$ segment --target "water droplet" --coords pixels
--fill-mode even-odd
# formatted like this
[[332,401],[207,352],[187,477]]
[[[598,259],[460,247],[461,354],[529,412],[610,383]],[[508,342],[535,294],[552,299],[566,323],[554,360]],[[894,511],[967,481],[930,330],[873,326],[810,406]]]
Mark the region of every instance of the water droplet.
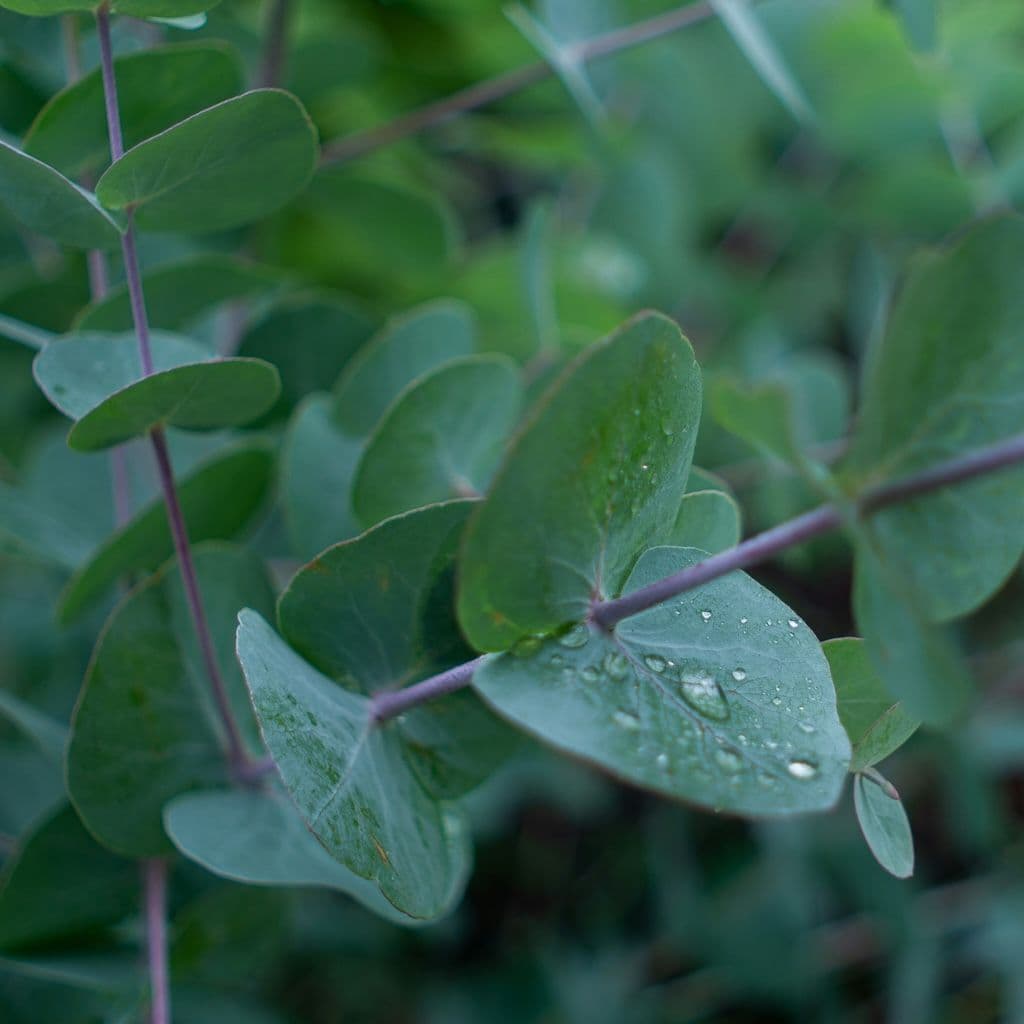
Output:
[[742,624],[747,624],[749,620],[745,617],[741,617],[740,622]]
[[640,725],[638,717],[632,713],[621,710],[617,710],[613,714],[612,718],[616,724],[625,729],[632,731],[639,729]]
[[662,428],[663,432],[666,437],[671,437],[674,433],[674,429],[671,421],[666,420],[662,424]]
[[528,636],[518,641],[513,647],[512,654],[516,657],[528,657],[534,655],[541,645],[541,638],[534,636]]
[[782,705],[782,699],[777,696],[772,699],[771,703],[777,707]]
[[667,754],[663,752],[658,754],[656,758],[656,765],[662,770],[667,770],[669,765],[669,759]]
[[586,626],[582,624],[577,624],[559,638],[558,641],[561,645],[567,648],[576,649],[584,647],[589,642],[589,632]]
[[592,666],[587,666],[582,670],[580,674],[583,680],[588,683],[596,683],[600,677],[598,670]]
[[702,610],[700,613],[702,619],[706,622],[710,620],[712,616],[711,611],[707,610]]
[[641,471],[646,471],[650,469],[649,464],[645,463],[641,463]]
[[687,704],[706,717],[718,720],[723,720],[729,717],[729,708],[719,684],[713,677],[705,673],[684,673],[681,678],[680,693]]
[[789,762],[787,768],[789,774],[795,778],[804,780],[813,778],[817,773],[817,767],[809,761],[796,759]]
[[603,664],[605,673],[612,679],[617,681],[625,678],[629,672],[629,660],[624,654],[613,651],[606,655]]
[[790,628],[796,630],[799,626],[799,622],[794,619],[789,619],[788,624]]
[[563,664],[564,658],[556,653],[551,656],[550,660],[550,664],[554,666],[559,666]]
[[739,771],[742,765],[742,759],[739,753],[732,749],[727,747],[721,747],[714,752],[714,759],[718,766],[724,771],[729,774],[733,774]]
[[804,733],[809,735],[815,733],[816,730],[814,725],[810,723],[800,723],[799,727]]
[[665,659],[657,655],[650,654],[644,656],[644,663],[650,670],[656,673],[660,673],[664,672],[667,666]]
[[737,682],[742,682],[747,678],[747,674],[745,670],[741,668],[737,668],[732,671],[732,675],[733,679]]

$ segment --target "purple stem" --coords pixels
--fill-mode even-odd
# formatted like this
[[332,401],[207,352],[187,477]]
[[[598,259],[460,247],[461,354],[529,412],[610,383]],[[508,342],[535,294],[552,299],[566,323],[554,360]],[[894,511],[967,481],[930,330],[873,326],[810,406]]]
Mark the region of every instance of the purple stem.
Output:
[[[591,620],[606,630],[623,620],[731,572],[760,564],[786,549],[836,528],[843,523],[843,513],[835,506],[828,503],[753,537],[734,547],[622,597],[594,604],[590,616]],[[1024,438],[1022,434],[956,458],[869,491],[853,503],[858,514],[865,516],[879,510],[961,482],[1024,463]],[[372,714],[375,721],[385,721],[411,708],[468,685],[474,671],[484,659],[478,658],[398,691],[379,694],[374,697]]]
[[[201,655],[209,680],[214,701],[226,735],[228,759],[235,777],[241,780],[246,776],[249,762],[218,663],[193,560],[186,527],[179,500],[165,434],[161,427],[154,427],[149,434],[156,462],[168,520],[188,606]],[[127,229],[122,236],[122,251],[143,376],[153,374],[148,320],[137,254],[132,214],[129,209]],[[96,11],[106,112],[112,160],[116,161],[124,153],[110,33],[109,5],[104,1]]]
[[170,990],[168,980],[167,942],[165,921],[166,915],[167,861],[155,858],[142,861],[145,924],[147,941],[146,945],[150,985],[151,1024],[171,1024]]
[[280,87],[286,69],[288,42],[288,33],[292,10],[291,0],[269,0],[269,11],[265,36],[266,41],[262,64],[258,77],[258,84],[263,87]]

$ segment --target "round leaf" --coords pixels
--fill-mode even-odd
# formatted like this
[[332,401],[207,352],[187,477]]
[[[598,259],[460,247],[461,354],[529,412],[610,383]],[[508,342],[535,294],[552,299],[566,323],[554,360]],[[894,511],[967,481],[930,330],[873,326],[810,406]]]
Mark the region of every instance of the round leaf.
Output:
[[718,490],[690,491],[682,498],[673,528],[666,541],[673,546],[697,548],[711,554],[725,550],[738,544],[741,536],[740,510],[738,504],[730,495]]
[[[610,634],[582,623],[559,637],[529,639],[474,672],[473,686],[496,711],[550,745],[585,760],[632,784],[716,810],[756,816],[793,814],[830,809],[841,793],[851,749],[838,717],[828,667],[813,633],[777,598],[743,573],[734,573],[623,621]],[[691,549],[655,548],[642,555],[625,588],[628,592],[701,560],[702,554]]]
[[317,152],[315,132],[302,106],[284,91],[265,89],[249,92],[206,109],[130,149],[104,173],[97,186],[97,197],[106,208],[116,210],[134,207],[139,228],[158,231],[192,232],[224,230],[256,220],[279,208],[301,191],[312,174]]
[[640,551],[667,538],[686,486],[700,412],[702,380],[690,346],[671,319],[646,313],[582,354],[543,398],[516,439],[486,499],[470,521],[460,564],[459,620],[468,638],[478,650],[503,650],[525,635],[542,633],[584,618],[592,598],[617,593]]

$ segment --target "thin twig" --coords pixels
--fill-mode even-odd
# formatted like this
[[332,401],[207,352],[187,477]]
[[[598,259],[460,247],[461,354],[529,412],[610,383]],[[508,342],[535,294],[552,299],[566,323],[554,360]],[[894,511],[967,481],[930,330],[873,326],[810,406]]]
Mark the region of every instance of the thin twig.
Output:
[[[227,754],[233,772],[239,780],[246,775],[250,763],[242,736],[231,707],[226,685],[220,670],[195,568],[185,522],[179,500],[165,434],[161,427],[154,427],[149,434],[154,455],[169,524],[187,603],[215,704],[222,723],[228,747]],[[127,228],[122,237],[122,251],[143,376],[152,375],[153,369],[148,319],[136,247],[132,214],[129,210]],[[124,152],[110,34],[109,4],[105,1],[96,10],[106,111],[112,160],[117,161]]]
[[[602,628],[611,629],[619,622],[729,573],[763,563],[786,549],[841,526],[844,514],[833,504],[825,504],[749,539],[733,547],[622,597],[594,604],[589,619]],[[968,480],[1024,463],[1024,438],[1022,434],[870,490],[854,503],[858,514],[867,516],[877,511]],[[401,690],[375,696],[373,703],[373,716],[376,721],[385,721],[404,711],[469,684],[473,672],[484,659],[478,658]]]
[[168,955],[166,931],[166,913],[167,863],[164,859],[155,858],[142,861],[147,958],[150,982],[150,1024],[171,1024],[171,1003],[168,976]]
[[[334,164],[349,161],[443,123],[465,113],[489,105],[553,76],[556,72],[546,61],[538,61],[477,83],[443,99],[402,115],[378,127],[349,135],[323,147],[322,164]],[[676,8],[665,13],[565,47],[567,58],[583,63],[603,58],[662,37],[715,17],[708,3],[695,3]]]
[[261,65],[257,80],[261,87],[276,87],[282,84],[287,65],[289,28],[293,7],[292,0],[269,0],[269,5],[265,35],[265,48]]

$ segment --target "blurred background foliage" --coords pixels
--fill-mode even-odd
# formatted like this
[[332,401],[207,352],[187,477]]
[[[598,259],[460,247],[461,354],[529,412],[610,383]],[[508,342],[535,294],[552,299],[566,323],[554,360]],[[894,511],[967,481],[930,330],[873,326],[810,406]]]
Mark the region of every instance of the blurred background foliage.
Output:
[[[755,11],[809,107],[797,120],[715,18],[589,65],[582,94],[555,77],[359,158],[325,164],[303,196],[254,228],[221,236],[142,236],[144,270],[243,253],[259,285],[197,298],[185,280],[170,282],[169,317],[191,295],[186,327],[198,338],[280,362],[285,394],[259,431],[278,444],[304,395],[329,390],[348,357],[385,318],[442,295],[464,299],[479,318],[480,349],[512,354],[538,386],[570,355],[645,305],[671,313],[693,342],[708,380],[779,381],[795,399],[800,440],[820,457],[838,454],[893,293],[912,255],[991,209],[1024,202],[1024,6],[1017,0],[764,0]],[[920,733],[887,766],[915,827],[918,871],[905,883],[886,876],[865,849],[850,809],[777,825],[721,819],[643,796],[534,747],[473,795],[477,860],[465,900],[445,923],[403,932],[336,894],[243,889],[176,862],[170,921],[177,1021],[228,1024],[380,1022],[551,1024],[708,1021],[1024,1021],[1024,713],[1021,708],[1024,583],[1018,571],[995,598],[958,627],[980,683],[971,717],[948,734]],[[0,938],[0,1019],[59,1024],[137,1019],[137,868],[99,850],[64,804],[56,737],[31,717],[67,723],[107,602],[71,626],[57,627],[53,612],[69,571],[0,533],[0,683],[8,720],[0,725],[0,841],[9,855],[25,840],[51,845],[30,913],[8,889]],[[476,0],[295,0],[285,84],[310,110],[328,154],[333,143],[539,56],[496,1]],[[32,384],[30,350],[0,342],[0,498],[24,487],[73,499],[78,526],[102,538],[112,517],[102,487],[78,485],[107,471],[100,455],[73,474],[63,448],[63,423]],[[0,312],[54,331],[66,331],[90,303],[84,258],[27,234],[0,210]],[[18,141],[67,76],[68,23],[0,12],[0,133]],[[824,639],[851,633],[849,551],[840,537],[796,549],[759,573]],[[814,504],[804,485],[705,417],[697,457],[735,490],[750,533]],[[262,59],[264,10],[244,0],[224,0],[195,31],[120,19],[115,42],[121,55],[163,42],[219,40],[239,55],[251,82]],[[532,13],[562,45],[665,11],[659,0],[540,0]],[[305,552],[291,548],[278,501],[268,502],[250,531],[254,544],[285,576]],[[95,37],[86,18],[70,22],[86,70],[97,64]],[[156,493],[141,454],[131,456],[139,502]],[[178,437],[180,470],[212,449]]]

